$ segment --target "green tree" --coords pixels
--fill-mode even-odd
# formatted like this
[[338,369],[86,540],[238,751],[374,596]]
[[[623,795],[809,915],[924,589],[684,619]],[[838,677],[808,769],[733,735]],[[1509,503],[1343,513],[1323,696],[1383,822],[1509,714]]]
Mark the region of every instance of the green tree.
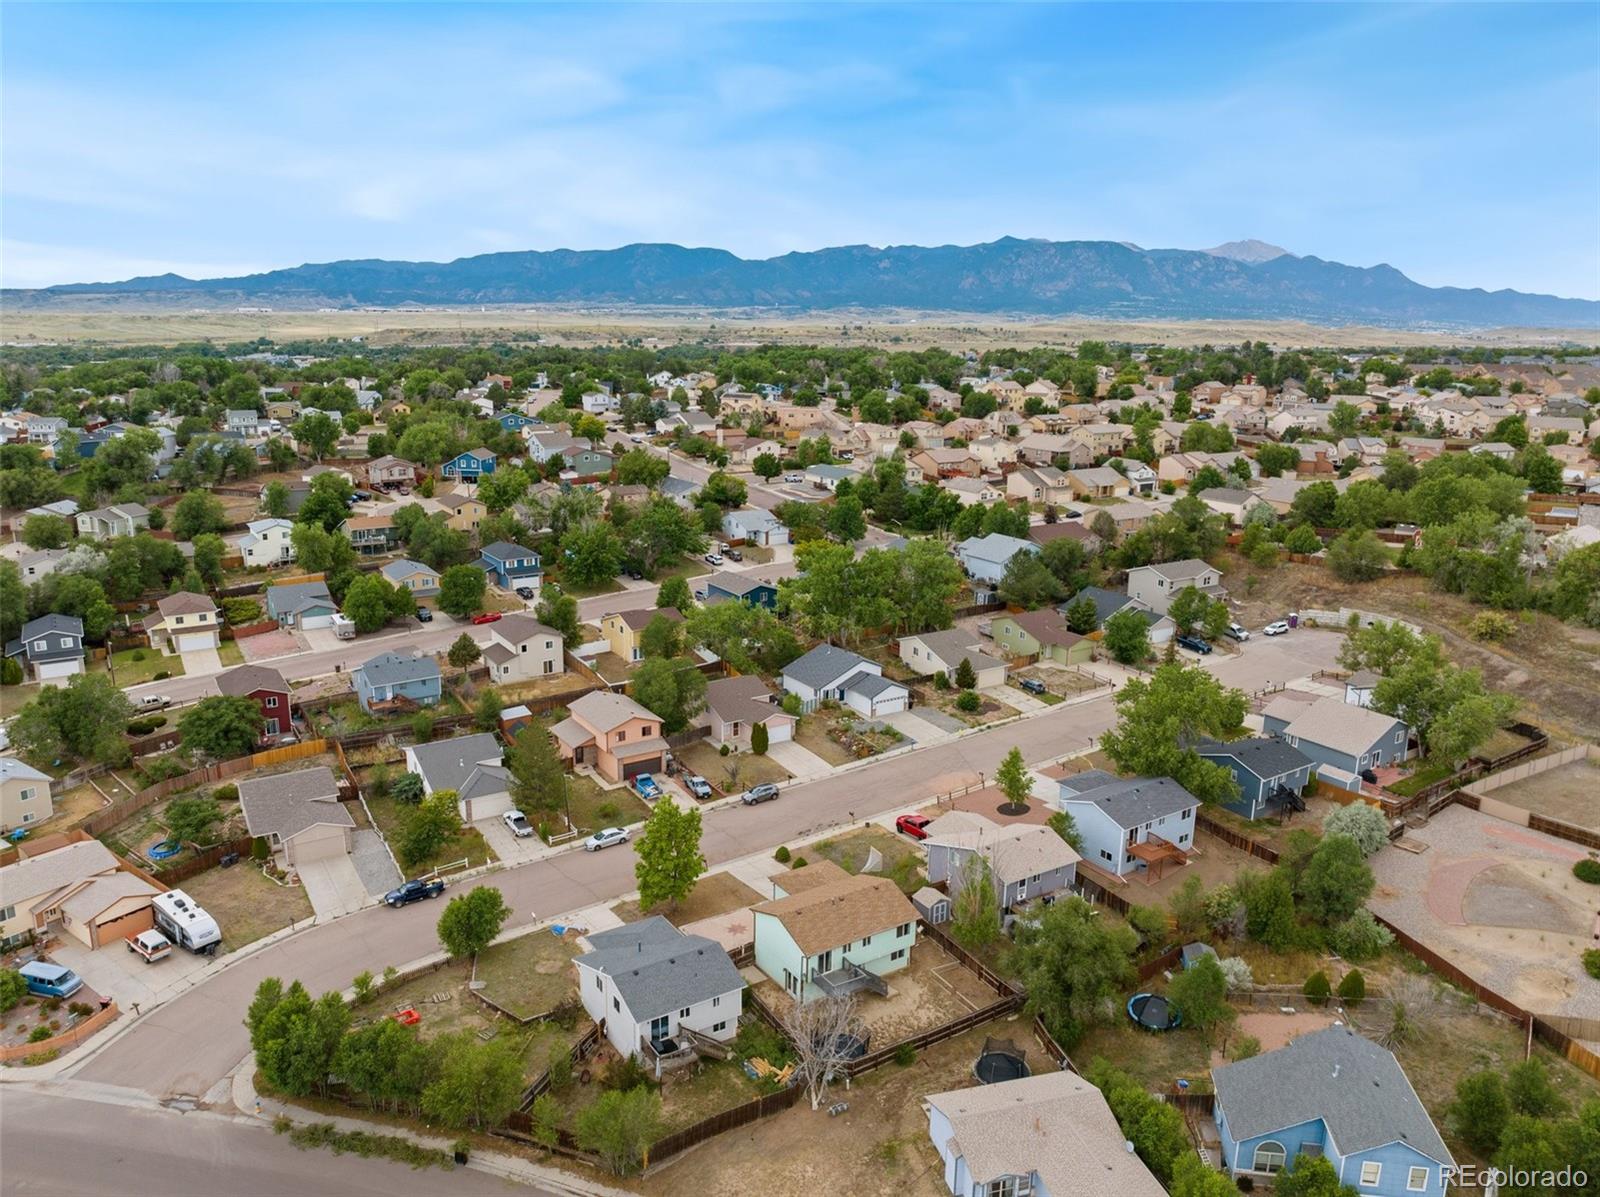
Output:
[[291,542],[295,548],[297,565],[303,571],[331,576],[354,566],[357,558],[356,551],[345,536],[325,529],[318,523],[297,523],[291,534]]
[[1478,1155],[1491,1157],[1499,1147],[1512,1111],[1501,1076],[1496,1071],[1484,1070],[1463,1078],[1456,1087],[1456,1098],[1450,1109],[1451,1124],[1457,1133]]
[[318,462],[334,451],[341,433],[341,425],[326,413],[318,411],[302,417],[290,429],[297,444],[310,451]]
[[227,550],[226,542],[219,536],[213,533],[206,533],[194,538],[193,543],[194,554],[193,563],[196,570],[207,585],[215,587],[221,586],[225,578],[225,573],[222,562]]
[[1031,610],[1059,600],[1065,594],[1062,584],[1037,553],[1019,551],[1009,559],[996,591],[1005,602]]
[[[18,638],[27,615],[27,589],[22,580],[20,569],[15,561],[0,559],[0,638],[7,642]],[[5,658],[15,663],[15,658]]]
[[1066,609],[1065,616],[1068,628],[1079,635],[1088,635],[1098,627],[1098,613],[1096,605],[1092,597],[1086,595],[1071,602]]
[[1373,532],[1365,529],[1353,529],[1336,538],[1329,546],[1326,560],[1329,568],[1340,580],[1353,582],[1366,582],[1382,576],[1389,563],[1389,553]]
[[622,567],[625,550],[621,539],[613,526],[606,523],[596,523],[576,528],[568,532],[561,542],[564,559],[563,574],[573,586],[588,588],[597,587],[612,580]]
[[536,610],[536,616],[540,622],[561,634],[566,645],[576,645],[581,639],[579,612],[577,600],[552,588],[546,588],[541,591],[541,598]]
[[1240,879],[1236,888],[1245,908],[1245,929],[1250,938],[1275,951],[1287,948],[1293,940],[1295,933],[1294,894],[1289,880],[1281,868],[1264,875],[1248,875]]
[[769,748],[769,733],[765,722],[755,724],[751,727],[750,736],[751,752],[756,755],[765,755]]
[[20,1004],[27,992],[27,981],[16,969],[0,969],[0,1014],[7,1013]]
[[458,1032],[435,1040],[433,1057],[436,1077],[423,1089],[420,1106],[425,1114],[452,1128],[473,1128],[483,1130],[498,1126],[517,1105],[523,1085],[523,1062],[518,1045],[509,1038],[480,1042],[471,1032]]
[[1228,739],[1242,723],[1247,705],[1242,692],[1224,687],[1203,668],[1174,662],[1160,666],[1149,679],[1130,680],[1116,696],[1118,723],[1101,737],[1101,747],[1124,774],[1171,778],[1203,802],[1227,802],[1239,796],[1238,784],[1226,768],[1200,758],[1192,745],[1204,738]]
[[186,797],[175,799],[168,805],[164,817],[170,836],[180,842],[207,845],[215,841],[210,829],[222,819],[222,810],[213,797]]
[[1350,836],[1336,834],[1325,837],[1315,851],[1300,878],[1297,892],[1307,913],[1325,924],[1331,924],[1352,916],[1372,892],[1374,879],[1360,846]]
[[1146,660],[1151,654],[1148,623],[1139,611],[1130,607],[1117,612],[1105,620],[1103,641],[1107,650],[1117,662],[1126,665],[1134,665]]
[[1180,1013],[1184,1025],[1206,1032],[1231,1021],[1235,1014],[1227,1001],[1227,980],[1216,958],[1210,954],[1204,954],[1193,964],[1176,973],[1168,988],[1167,998]]
[[1180,633],[1188,635],[1203,621],[1212,604],[1212,600],[1197,588],[1191,585],[1183,588],[1170,602],[1168,613]]
[[357,631],[363,633],[375,632],[386,626],[390,619],[410,612],[415,604],[409,593],[398,589],[379,573],[364,574],[352,581],[346,591],[341,611],[354,622]]
[[824,521],[825,528],[833,538],[843,543],[852,544],[865,536],[867,528],[861,500],[853,495],[844,495],[834,500],[828,507]]
[[1076,851],[1082,854],[1084,850],[1084,841],[1072,816],[1064,811],[1055,811],[1047,821],[1047,825]]
[[633,698],[661,719],[663,733],[669,735],[682,731],[703,707],[706,688],[706,677],[690,662],[680,659],[671,660],[656,658],[644,661],[635,672],[633,680]]
[[174,507],[171,525],[172,534],[180,541],[193,541],[198,535],[221,532],[226,526],[227,522],[225,509],[220,501],[207,491],[193,490],[183,496]]
[[1333,1166],[1325,1157],[1302,1152],[1295,1157],[1288,1168],[1276,1174],[1272,1181],[1275,1197],[1358,1197],[1357,1190],[1352,1186],[1341,1183]]
[[656,802],[635,847],[637,859],[635,867],[641,909],[648,911],[664,903],[674,907],[690,893],[707,866],[700,849],[701,833],[701,812],[697,807],[679,808],[670,796],[664,796]]
[[478,566],[462,564],[449,567],[441,575],[439,607],[448,613],[459,618],[465,618],[481,611],[487,588],[485,571]]
[[952,679],[958,689],[969,690],[976,687],[976,672],[969,658],[963,657],[959,663]]
[[981,851],[970,855],[956,877],[952,892],[950,934],[969,951],[976,951],[995,943],[1001,938],[1001,913],[997,881],[987,858]]
[[22,540],[30,548],[36,550],[63,548],[72,537],[72,525],[65,517],[54,515],[38,515],[25,518],[22,523]]
[[524,728],[512,741],[505,765],[512,775],[511,795],[518,808],[527,811],[554,811],[561,808],[566,792],[565,769],[554,747],[552,737],[542,724],[536,723]]
[[186,747],[201,751],[218,760],[227,759],[251,753],[262,738],[263,716],[257,702],[245,696],[214,696],[203,699],[180,717],[178,725]]
[[1028,997],[1027,1010],[1040,1017],[1059,1043],[1070,1049],[1095,1020],[1103,1016],[1132,977],[1132,958],[1138,939],[1130,928],[1098,917],[1095,909],[1078,897],[1068,897],[1045,908],[1037,923],[1018,923],[1012,963]]
[[1026,808],[1032,791],[1033,778],[1018,747],[1013,746],[997,768],[995,775],[996,782],[1012,808]]
[[607,1091],[579,1114],[576,1125],[576,1137],[581,1146],[596,1153],[614,1174],[621,1176],[637,1171],[642,1164],[648,1147],[660,1136],[662,1128],[661,1098],[652,1088],[642,1085],[631,1089]]
[[683,650],[683,622],[659,613],[652,618],[639,635],[640,650],[645,658],[658,658],[671,659],[678,656]]
[[758,455],[752,465],[752,471],[758,476],[768,481],[775,477],[782,472],[782,465],[779,459],[773,454],[764,452]]
[[686,579],[681,576],[675,576],[667,579],[661,583],[657,596],[656,605],[658,609],[675,609],[686,616],[694,606],[691,589]]
[[302,504],[296,516],[297,522],[305,524],[317,524],[332,533],[349,517],[350,500],[353,496],[353,489],[343,476],[332,471],[316,476],[311,483],[310,492]]
[[408,868],[414,868],[435,855],[459,830],[461,825],[455,790],[437,790],[421,800],[402,825],[397,847],[401,863]]
[[452,898],[438,920],[437,931],[440,942],[450,956],[456,959],[475,958],[494,941],[511,911],[498,888],[482,886]]
[[1329,418],[1329,429],[1339,436],[1344,437],[1353,436],[1360,423],[1360,411],[1355,405],[1343,400],[1336,402]]
[[1323,829],[1326,835],[1344,835],[1356,842],[1365,856],[1370,856],[1390,841],[1388,820],[1381,810],[1364,802],[1354,802],[1337,809],[1326,817],[1323,823]]
[[1313,528],[1308,524],[1302,524],[1291,528],[1285,536],[1283,542],[1284,548],[1292,553],[1306,555],[1313,554],[1321,550],[1323,544]]
[[725,510],[744,506],[747,500],[747,486],[743,481],[718,470],[708,477],[700,492],[700,501],[714,503]]
[[1508,1100],[1515,1114],[1539,1118],[1550,1118],[1558,1115],[1565,1109],[1565,1102],[1553,1085],[1543,1061],[1538,1057],[1530,1057],[1511,1066],[1506,1072],[1505,1085]]
[[481,650],[468,633],[462,632],[451,645],[447,653],[447,660],[452,667],[465,671],[481,657]]
[[1174,1162],[1172,1183],[1169,1191],[1172,1197],[1235,1197],[1239,1191],[1227,1174],[1215,1170],[1202,1161],[1198,1155],[1192,1152],[1178,1154]]
[[65,687],[46,687],[21,709],[10,726],[11,741],[29,754],[48,760],[64,756],[119,766],[127,761],[130,753],[123,731],[132,714],[131,703],[104,673],[74,675]]
[[262,510],[264,516],[275,518],[286,518],[290,512],[290,494],[288,488],[282,481],[275,480],[267,484],[263,493]]

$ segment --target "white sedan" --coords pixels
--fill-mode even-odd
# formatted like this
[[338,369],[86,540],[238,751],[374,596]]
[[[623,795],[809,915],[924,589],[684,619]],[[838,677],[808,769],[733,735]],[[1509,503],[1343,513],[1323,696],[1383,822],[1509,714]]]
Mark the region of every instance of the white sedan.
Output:
[[627,842],[629,838],[628,830],[612,827],[602,829],[593,834],[584,841],[584,851],[595,851],[618,844]]
[[1269,624],[1263,628],[1264,635],[1273,636],[1285,634],[1290,630],[1289,624],[1285,621],[1280,620]]
[[803,482],[803,475],[796,473],[790,473],[784,476],[785,484],[795,484]]
[[707,563],[714,566],[720,566],[724,563],[724,559],[720,553],[712,552],[704,555],[703,560]]

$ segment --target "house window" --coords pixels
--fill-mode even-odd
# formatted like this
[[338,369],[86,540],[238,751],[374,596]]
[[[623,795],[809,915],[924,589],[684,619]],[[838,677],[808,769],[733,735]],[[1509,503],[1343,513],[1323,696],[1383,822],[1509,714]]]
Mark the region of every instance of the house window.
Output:
[[619,998],[615,997],[613,999],[613,1007],[614,1011],[620,1012],[620,1002]]
[[872,937],[869,935],[863,937],[861,941],[861,946],[865,947],[869,945]]
[[1360,1184],[1364,1186],[1375,1186],[1379,1184],[1382,1172],[1381,1162],[1371,1161],[1361,1163]]
[[711,1029],[713,1033],[719,1033],[725,1030],[727,1026],[727,1022],[725,1021],[714,1023]]
[[1029,1197],[1033,1192],[1031,1176],[1007,1176],[976,1185],[974,1189],[974,1197]]
[[896,936],[902,938],[911,934],[912,924],[908,922],[900,925],[897,929]]
[[1401,743],[1403,734],[1403,732],[1397,731],[1394,736],[1394,742],[1397,744]]
[[1108,851],[1102,848],[1099,851],[1100,856],[1107,861],[1113,861],[1114,859]]
[[625,730],[619,730],[616,735],[616,742],[620,743],[626,740],[626,734]]
[[654,734],[653,729],[653,725],[649,724],[644,724],[641,728],[641,733],[643,737],[648,737]]
[[720,996],[714,996],[711,1003],[714,1008],[720,1005]]
[[268,709],[276,709],[278,705],[278,698],[275,696],[270,696],[265,699],[264,706]]
[[1178,837],[1178,841],[1180,844],[1188,841],[1189,836],[1186,832]]
[[34,643],[34,650],[38,652],[43,652],[47,650],[48,644],[47,640],[42,640]]
[[33,822],[37,816],[33,813],[25,813],[21,819],[24,824]]
[[1183,810],[1181,818],[1187,820],[1193,816],[1194,812],[1194,807]]
[[1268,1140],[1259,1144],[1255,1150],[1253,1164],[1254,1171],[1272,1174],[1282,1170],[1286,1163],[1287,1155],[1284,1146],[1279,1142]]
[[890,958],[893,961],[897,961],[905,959],[907,953],[906,949],[897,949],[891,953]]
[[35,787],[26,787],[20,790],[19,801],[27,802],[36,796],[37,791]]
[[1429,1177],[1428,1168],[1419,1166],[1412,1166],[1408,1171],[1407,1190],[1413,1192],[1421,1192],[1426,1190]]
[[603,982],[600,976],[597,973],[594,977],[595,987],[598,989],[603,989]]
[[680,1010],[680,1019],[689,1017],[691,1012],[691,1008],[684,1008]]
[[14,905],[0,908],[0,922],[9,921],[15,917],[16,909]]

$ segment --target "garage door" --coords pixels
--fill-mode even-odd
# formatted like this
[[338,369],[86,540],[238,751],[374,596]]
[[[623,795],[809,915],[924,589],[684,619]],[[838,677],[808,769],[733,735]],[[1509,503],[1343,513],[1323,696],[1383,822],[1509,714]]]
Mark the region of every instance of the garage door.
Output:
[[661,757],[657,755],[649,758],[643,758],[637,761],[625,764],[623,775],[625,779],[632,779],[642,773],[653,773],[662,771]]
[[336,832],[332,834],[320,834],[312,833],[296,836],[291,842],[288,854],[289,863],[298,865],[345,856],[348,851],[342,834]]
[[180,652],[202,650],[216,647],[216,639],[211,633],[191,633],[178,635],[176,639],[176,646]]
[[767,723],[769,743],[786,742],[792,740],[793,725],[791,721],[784,720]]
[[115,944],[120,940],[127,939],[153,927],[153,909],[147,906],[142,909],[131,912],[123,916],[98,924],[95,932],[98,945],[102,947]]
[[300,627],[304,630],[310,630],[331,627],[333,620],[332,612],[324,614],[316,615],[306,614],[300,620]]
[[902,712],[907,709],[905,696],[886,696],[874,701],[874,715],[882,715]]

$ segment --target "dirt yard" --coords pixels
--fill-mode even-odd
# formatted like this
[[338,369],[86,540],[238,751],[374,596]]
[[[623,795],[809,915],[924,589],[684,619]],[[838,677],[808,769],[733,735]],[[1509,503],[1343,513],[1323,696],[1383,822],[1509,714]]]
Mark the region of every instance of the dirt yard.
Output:
[[705,1197],[745,1197],[756,1188],[767,1197],[810,1197],[820,1190],[842,1190],[854,1197],[947,1197],[937,1153],[927,1138],[927,1119],[919,1104],[923,1095],[975,1085],[972,1068],[987,1036],[1011,1038],[1028,1051],[1028,1064],[1035,1073],[1050,1068],[1030,1033],[1028,1021],[1020,1017],[991,1023],[920,1052],[911,1066],[886,1065],[853,1082],[848,1090],[835,1084],[825,1102],[846,1101],[850,1108],[836,1118],[802,1100],[792,1109],[718,1137],[711,1145],[684,1154],[671,1166],[636,1186],[651,1197],[672,1197],[690,1190]]
[[485,984],[482,992],[502,1006],[523,1017],[546,1013],[575,996],[575,972],[570,962],[579,953],[575,935],[559,937],[544,929],[486,949],[478,958],[477,978]]
[[[687,898],[674,908],[661,908],[650,913],[660,913],[677,927],[726,914],[766,900],[767,896],[756,891],[730,873],[716,872],[701,877]],[[612,912],[625,922],[633,922],[644,916],[637,901],[626,901],[611,906]]]
[[1588,828],[1600,828],[1600,761],[1587,759],[1572,762],[1521,781],[1483,792],[1483,796],[1512,806]]
[[876,848],[883,865],[875,871],[896,881],[905,893],[914,893],[923,883],[921,868],[923,856],[914,843],[907,838],[877,826],[868,826],[845,835],[816,842],[804,849],[807,854],[828,859],[852,874],[862,872],[872,851]]
[[793,776],[769,755],[759,755],[748,752],[734,752],[725,757],[709,741],[699,740],[683,748],[673,750],[676,759],[688,773],[705,777],[712,785],[725,793],[739,792],[761,783],[784,783]]
[[29,834],[34,836],[69,830],[108,804],[106,795],[115,801],[132,795],[109,776],[102,776],[97,781],[104,794],[88,783],[53,798],[53,813],[49,819],[29,826]]
[[312,906],[302,887],[280,884],[264,876],[256,862],[244,860],[227,869],[213,868],[181,883],[182,889],[215,918],[222,932],[224,952],[235,951],[293,923],[313,916]]

